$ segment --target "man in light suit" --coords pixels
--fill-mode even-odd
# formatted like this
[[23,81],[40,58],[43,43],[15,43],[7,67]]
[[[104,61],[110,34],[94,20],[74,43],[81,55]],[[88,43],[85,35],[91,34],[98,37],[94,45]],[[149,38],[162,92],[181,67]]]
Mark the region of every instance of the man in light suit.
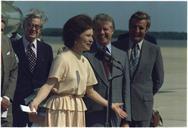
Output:
[[31,125],[30,121],[29,123],[28,114],[21,111],[20,106],[20,104],[25,105],[24,99],[33,93],[35,89],[39,88],[46,82],[52,61],[53,57],[52,48],[47,44],[43,42],[38,40],[39,35],[40,36],[43,23],[43,17],[38,10],[34,10],[26,16],[23,23],[24,34],[22,38],[14,42],[12,42],[13,46],[14,49],[19,59],[18,70],[18,77],[16,89],[13,102],[13,126],[18,127],[32,126]]
[[[90,52],[85,54],[92,66],[99,84],[94,87],[94,88],[100,95],[107,99],[108,99],[109,94],[108,93],[108,87],[110,86],[109,75],[114,76],[120,75],[120,76],[112,80],[112,94],[111,99],[113,103],[125,103],[124,105],[124,109],[127,114],[128,114],[126,120],[125,118],[124,125],[129,123],[126,122],[130,121],[131,117],[130,106],[130,92],[128,62],[128,58],[126,53],[118,49],[111,45],[112,34],[113,34],[115,27],[113,19],[108,15],[106,14],[97,14],[93,21],[94,23],[94,32],[95,42],[94,42]],[[86,126],[89,127],[101,127],[108,126],[119,127],[120,125],[121,119],[116,116],[112,111],[110,111],[111,115],[112,116],[109,116],[110,121],[106,122],[106,118],[107,110],[102,106],[94,102],[88,98],[86,96],[85,101],[87,107],[86,118]],[[116,63],[118,62],[113,61],[113,64],[108,61],[111,61],[110,56],[114,56],[112,57],[114,58],[122,64]],[[122,74],[122,71],[116,68],[115,65],[120,67],[120,68],[124,70],[122,75],[120,74]],[[101,51],[102,47],[106,47],[106,51]],[[111,65],[107,66],[105,64],[106,62]],[[109,124],[105,126],[105,123]],[[107,52],[107,56],[105,55]],[[108,58],[105,57],[110,57]]]
[[[163,62],[160,49],[159,46],[156,45],[144,39],[146,33],[147,33],[150,26],[150,18],[148,14],[144,12],[140,11],[134,13],[131,17],[129,21],[129,38],[127,39],[122,39],[121,41],[114,43],[115,46],[119,48],[128,52],[129,56],[130,66],[129,64],[130,69],[131,85],[131,99],[132,121],[130,125],[130,126],[135,127],[149,127],[150,125],[150,121],[152,116],[153,102],[153,96],[158,92],[162,85],[164,80],[164,75]],[[137,55],[134,60],[134,58],[132,53],[134,53]],[[134,65],[137,61],[137,64],[133,66],[134,61]]]
[[[1,126],[4,127],[12,127],[12,107],[11,102],[12,102],[16,86],[17,77],[18,71],[18,66],[15,53],[13,50],[10,40],[5,36],[3,32],[6,26],[6,22],[5,17],[0,17],[2,18],[1,21],[1,59]],[[8,111],[7,116],[2,116],[3,113],[6,113],[7,109]]]

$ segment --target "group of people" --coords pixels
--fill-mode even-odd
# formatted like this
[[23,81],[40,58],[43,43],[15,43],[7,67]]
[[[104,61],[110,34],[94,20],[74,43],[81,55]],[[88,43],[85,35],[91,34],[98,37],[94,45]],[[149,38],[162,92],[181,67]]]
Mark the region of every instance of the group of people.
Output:
[[[12,41],[12,46],[8,39],[5,39],[2,31],[2,41],[1,62],[2,66],[1,97],[1,108],[2,112],[8,110],[8,113],[13,113],[13,123],[7,122],[7,118],[1,118],[2,126],[12,126],[19,127],[32,126],[33,122],[31,122],[39,116],[34,110],[39,110],[40,105],[45,99],[45,105],[44,120],[40,121],[40,126],[57,127],[102,127],[107,126],[120,127],[149,127],[152,114],[153,104],[153,97],[159,90],[162,85],[164,78],[164,74],[163,63],[160,48],[147,33],[150,27],[151,22],[148,14],[142,11],[138,11],[133,14],[129,20],[129,32],[120,36],[117,41],[112,41],[112,37],[115,30],[115,24],[113,18],[107,14],[102,13],[97,15],[92,19],[88,16],[83,14],[77,15],[69,19],[64,25],[62,35],[65,47],[53,58],[53,54],[51,46],[40,40],[43,23],[42,16],[34,12],[27,15],[23,22],[23,35],[21,39]],[[37,94],[30,104],[31,113],[25,113],[20,109],[20,105],[27,105],[24,99],[33,94],[36,89],[38,89]],[[4,55],[5,45],[9,45],[9,48]],[[6,24],[2,17],[2,24]]]

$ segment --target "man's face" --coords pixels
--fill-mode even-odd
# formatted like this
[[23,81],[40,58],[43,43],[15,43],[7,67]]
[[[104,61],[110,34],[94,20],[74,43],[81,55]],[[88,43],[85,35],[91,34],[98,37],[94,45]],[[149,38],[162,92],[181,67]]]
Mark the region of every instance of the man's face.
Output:
[[132,42],[137,43],[144,39],[145,35],[147,31],[147,21],[145,20],[141,20],[133,19],[131,22],[130,26],[129,27],[129,33],[131,41],[134,41]]
[[41,30],[41,26],[42,28],[41,23],[41,19],[37,18],[33,18],[32,20],[31,18],[31,21],[25,24],[24,28],[25,34],[27,40],[32,42],[32,41],[40,36]]
[[96,42],[103,46],[105,46],[111,42],[112,36],[114,29],[113,31],[113,26],[112,22],[106,21],[107,22],[103,22],[99,23],[96,25],[95,26],[94,34]]

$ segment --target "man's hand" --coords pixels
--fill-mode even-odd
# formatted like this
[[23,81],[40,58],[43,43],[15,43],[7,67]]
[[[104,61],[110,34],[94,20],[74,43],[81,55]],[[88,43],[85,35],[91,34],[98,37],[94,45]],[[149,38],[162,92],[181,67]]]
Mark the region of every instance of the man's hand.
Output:
[[122,103],[112,103],[112,109],[119,117],[123,119],[123,118],[127,117],[127,113],[120,107],[124,104]]
[[8,108],[10,104],[10,101],[7,99],[3,97],[2,98],[1,105],[1,109],[2,111],[6,111]]

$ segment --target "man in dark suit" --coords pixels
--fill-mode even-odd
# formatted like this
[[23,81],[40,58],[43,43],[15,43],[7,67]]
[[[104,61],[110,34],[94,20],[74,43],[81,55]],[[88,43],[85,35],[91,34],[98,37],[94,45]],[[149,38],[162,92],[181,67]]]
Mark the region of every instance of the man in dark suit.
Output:
[[122,39],[121,41],[114,43],[115,46],[123,50],[128,52],[129,55],[131,84],[131,99],[132,121],[130,125],[130,126],[135,127],[149,127],[150,125],[150,120],[152,115],[153,103],[153,96],[158,92],[162,85],[164,80],[164,75],[163,62],[160,49],[159,46],[155,45],[148,41],[144,39],[146,33],[147,33],[150,26],[150,18],[148,14],[144,12],[139,11],[134,13],[131,17],[129,21],[129,38],[127,39]]
[[33,93],[35,89],[39,88],[46,82],[52,61],[53,57],[52,48],[47,44],[43,42],[38,40],[38,38],[40,35],[43,23],[43,18],[39,11],[37,10],[38,11],[33,10],[33,12],[29,13],[25,18],[23,24],[24,34],[22,38],[14,42],[12,42],[13,46],[14,49],[19,59],[18,70],[18,77],[16,89],[13,102],[13,126],[18,127],[32,126],[31,125],[30,121],[29,123],[28,114],[21,111],[20,106],[20,104],[25,105],[24,99]]
[[[18,66],[15,53],[13,50],[10,40],[5,36],[3,32],[6,26],[6,22],[5,17],[0,17],[2,18],[1,21],[1,55],[1,126],[4,127],[12,127],[12,107],[11,102],[12,102],[16,86],[17,77],[18,71]],[[2,115],[6,115],[4,116],[2,116]],[[7,116],[6,114],[7,112]]]
[[[110,82],[109,80],[110,76],[114,76],[121,75],[121,76],[118,77],[112,80],[112,86],[111,84],[112,94],[111,99],[113,103],[124,103],[125,110],[128,115],[124,122],[124,124],[128,124],[127,121],[130,121],[131,117],[130,108],[130,92],[128,62],[128,58],[126,53],[118,49],[111,45],[112,34],[113,34],[115,27],[113,19],[108,15],[106,14],[98,14],[94,19],[94,30],[95,42],[92,47],[90,53],[85,53],[85,55],[88,59],[92,66],[99,84],[94,87],[94,88],[98,93],[106,99],[108,99],[109,94],[108,91],[108,87],[110,86]],[[120,126],[121,119],[119,118],[110,110],[110,114],[111,114],[109,117],[110,121],[106,122],[105,118],[106,120],[107,109],[102,106],[94,102],[88,98],[86,96],[85,101],[87,107],[86,118],[86,126],[89,127],[101,127],[108,126],[104,123],[107,123],[109,127],[110,126],[112,126],[116,127]],[[112,57],[114,58],[122,64],[120,64],[114,61],[110,62],[111,61],[110,56],[114,56]],[[122,72],[122,71],[116,68],[115,65],[119,67],[124,70],[122,76]],[[106,47],[106,51],[102,48]]]

